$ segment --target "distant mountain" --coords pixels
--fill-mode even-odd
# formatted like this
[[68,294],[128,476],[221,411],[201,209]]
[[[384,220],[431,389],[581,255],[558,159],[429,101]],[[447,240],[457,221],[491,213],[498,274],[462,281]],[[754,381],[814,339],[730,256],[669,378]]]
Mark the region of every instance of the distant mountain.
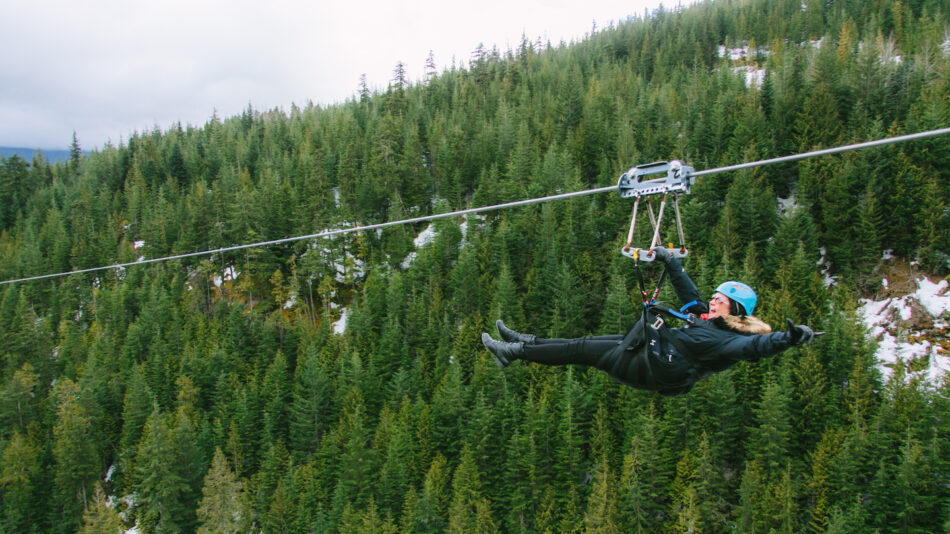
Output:
[[[17,147],[0,147],[0,157],[7,158],[16,155],[24,159],[29,162],[33,159],[34,155],[38,149],[23,148]],[[43,154],[47,161],[52,162],[66,161],[69,157],[69,149],[39,149]]]

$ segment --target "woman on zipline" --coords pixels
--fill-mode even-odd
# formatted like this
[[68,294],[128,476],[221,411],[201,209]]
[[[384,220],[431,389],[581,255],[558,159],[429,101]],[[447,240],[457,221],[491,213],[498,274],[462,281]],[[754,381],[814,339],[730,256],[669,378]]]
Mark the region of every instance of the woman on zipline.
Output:
[[666,264],[667,271],[678,298],[687,305],[681,310],[690,313],[682,328],[670,328],[649,311],[625,335],[602,336],[573,339],[540,339],[533,335],[519,333],[509,329],[498,319],[497,327],[504,341],[498,341],[483,332],[482,343],[494,354],[497,364],[503,368],[518,359],[549,365],[577,364],[596,367],[624,384],[670,396],[685,394],[701,379],[713,373],[727,369],[740,360],[753,361],[780,353],[792,346],[811,343],[816,335],[807,325],[796,326],[789,318],[786,332],[772,332],[770,326],[752,315],[758,298],[752,288],[742,282],[730,281],[719,285],[708,304],[703,303],[696,287],[683,268],[679,260],[661,246],[655,249],[658,259]]

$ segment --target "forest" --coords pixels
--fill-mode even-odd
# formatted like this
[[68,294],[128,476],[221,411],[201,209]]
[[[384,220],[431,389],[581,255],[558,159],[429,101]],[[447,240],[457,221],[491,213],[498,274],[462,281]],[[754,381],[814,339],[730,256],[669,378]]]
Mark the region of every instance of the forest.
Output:
[[[596,369],[515,364],[501,371],[479,341],[499,317],[515,329],[553,338],[623,333],[642,313],[632,261],[621,255],[633,202],[611,193],[365,232],[0,286],[0,532],[399,532],[930,533],[950,530],[950,383],[923,380],[908,367],[882,374],[875,357],[876,342],[856,315],[857,303],[880,288],[883,251],[938,280],[950,274],[950,137],[936,138],[700,178],[681,204],[690,254],[684,265],[705,297],[724,279],[746,280],[759,293],[758,317],[782,330],[786,317],[827,333],[817,343],[707,377],[687,395],[669,398],[623,386]],[[327,107],[308,103],[208,119],[204,125],[170,124],[84,154],[77,136],[66,162],[0,158],[0,281],[161,257],[612,185],[629,166],[678,158],[699,170],[950,126],[950,0],[705,0],[687,7],[658,10],[593,30],[579,42],[552,44],[525,38],[516,49],[477,48],[466,64],[439,69],[431,55],[425,79],[409,80],[401,63],[384,91],[359,84],[347,102]],[[680,304],[666,285],[659,299]]]

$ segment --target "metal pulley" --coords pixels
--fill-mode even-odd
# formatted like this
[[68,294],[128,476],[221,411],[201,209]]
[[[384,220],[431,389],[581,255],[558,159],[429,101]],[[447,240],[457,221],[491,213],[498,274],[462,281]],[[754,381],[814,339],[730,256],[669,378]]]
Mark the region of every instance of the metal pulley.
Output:
[[[654,250],[659,243],[660,226],[667,201],[668,194],[672,193],[680,243],[680,247],[674,247],[672,242],[668,248],[673,257],[684,258],[688,253],[685,244],[685,240],[678,203],[678,193],[689,194],[691,185],[695,182],[693,167],[683,165],[679,160],[656,162],[631,168],[621,176],[618,182],[618,190],[622,198],[635,197],[635,203],[626,245],[622,249],[622,254],[637,261],[652,262],[656,257]],[[648,203],[649,215],[654,232],[650,247],[646,250],[632,246],[639,204],[641,197],[663,194],[658,216],[654,217],[652,206]]]
[[693,167],[684,165],[678,159],[669,162],[663,161],[646,164],[631,168],[620,176],[618,183],[618,189],[621,197],[625,198],[645,196],[675,192],[689,193],[691,185],[695,182],[694,171]]

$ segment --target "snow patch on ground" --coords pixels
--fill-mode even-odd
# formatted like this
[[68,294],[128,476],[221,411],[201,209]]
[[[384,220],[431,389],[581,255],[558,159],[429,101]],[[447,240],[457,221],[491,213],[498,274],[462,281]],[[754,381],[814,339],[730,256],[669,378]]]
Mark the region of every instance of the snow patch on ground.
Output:
[[733,69],[736,74],[743,74],[745,78],[746,87],[755,87],[760,88],[764,83],[766,74],[766,70],[762,68],[757,68],[750,66],[740,66]]
[[724,45],[719,45],[718,50],[718,57],[727,57],[732,61],[738,61],[746,58],[749,50],[748,46],[740,47],[728,48]]
[[297,296],[296,294],[291,294],[288,300],[284,303],[283,308],[284,309],[290,309],[296,304]]
[[414,244],[416,248],[420,248],[432,242],[436,238],[436,233],[432,224],[429,224],[414,240]]
[[779,208],[781,214],[785,214],[791,210],[796,206],[796,199],[794,195],[786,199],[782,198],[778,198]]
[[[718,57],[723,58],[727,58],[732,61],[739,61],[747,59],[750,57],[751,53],[750,47],[746,45],[739,47],[728,48],[724,45],[719,45],[717,51]],[[755,55],[767,57],[772,53],[768,48],[761,47],[757,47],[755,51]]]
[[344,308],[341,312],[341,316],[339,320],[333,323],[332,324],[334,334],[338,334],[341,335],[345,333],[346,326],[348,317],[348,309]]
[[411,250],[407,255],[401,264],[402,269],[408,269],[414,261],[417,256],[417,252]]
[[236,270],[234,266],[230,266],[225,268],[221,276],[216,276],[213,278],[213,282],[216,287],[220,287],[226,281],[236,280],[240,273]]
[[[917,289],[913,293],[880,301],[861,299],[858,312],[870,336],[879,342],[875,355],[879,367],[885,378],[889,378],[896,366],[904,366],[910,375],[922,376],[932,383],[938,383],[950,370],[950,294],[947,279],[933,282],[924,277],[916,279]],[[887,289],[889,283],[885,277],[881,284]]]
[[827,259],[826,254],[826,250],[823,246],[820,250],[821,257],[816,264],[820,267],[820,271],[823,277],[824,284],[827,289],[837,282],[837,278],[830,274],[830,263]]
[[[438,234],[433,224],[429,224],[414,240],[415,249],[419,249],[433,242]],[[413,251],[409,253],[401,264],[402,269],[407,269],[410,267],[417,256],[417,252]],[[463,220],[460,224],[461,233],[463,238],[460,243],[460,249],[465,240],[468,228],[468,216],[463,216]],[[477,224],[479,220],[476,215],[474,218]],[[480,219],[484,222],[484,216]]]

